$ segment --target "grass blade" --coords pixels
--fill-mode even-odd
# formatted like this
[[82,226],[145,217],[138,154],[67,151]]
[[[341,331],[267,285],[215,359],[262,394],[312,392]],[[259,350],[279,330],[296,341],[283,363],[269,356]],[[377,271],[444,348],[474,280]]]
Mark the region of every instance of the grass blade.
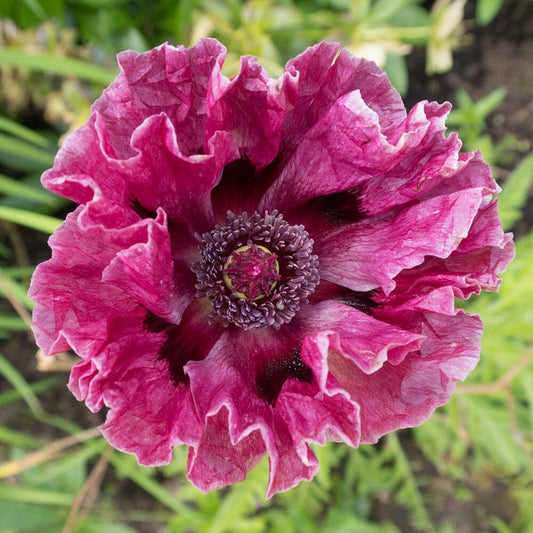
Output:
[[13,365],[0,353],[0,372],[9,383],[18,391],[20,395],[25,401],[35,417],[40,417],[44,413],[37,397],[27,382]]
[[21,139],[32,143],[47,149],[52,146],[50,142],[47,138],[28,128],[14,121],[0,115],[0,130],[7,132]]
[[188,509],[180,500],[173,495],[162,485],[147,475],[148,470],[141,470],[137,464],[132,464],[129,457],[123,455],[115,454],[110,458],[110,462],[114,465],[119,474],[128,478],[151,495],[161,503],[175,512],[181,514],[187,514]]
[[5,220],[50,234],[54,232],[58,228],[62,221],[56,218],[41,214],[4,206],[0,206],[0,219]]
[[[55,377],[36,382],[28,385],[33,393],[39,393],[47,390],[63,382],[62,378]],[[21,393],[17,390],[10,390],[5,392],[0,393],[0,406],[9,404],[13,402],[17,401],[22,398]]]
[[0,154],[7,164],[16,168],[22,167],[27,168],[39,167],[44,169],[52,166],[54,158],[52,153],[24,140],[8,135],[0,134]]
[[47,204],[51,203],[51,195],[43,190],[41,189],[37,189],[27,184],[20,181],[1,174],[0,175],[0,193],[9,196],[14,196],[28,200],[33,200],[37,202],[41,202]]
[[28,448],[38,448],[43,445],[47,443],[33,435],[28,435],[24,433],[8,428],[9,427],[0,426],[0,442],[4,444],[8,444],[14,446]]
[[19,316],[9,315],[0,314],[0,329],[6,330],[17,331],[23,331],[27,330],[27,326],[23,320]]
[[74,497],[73,495],[55,491],[35,489],[34,488],[9,485],[2,483],[0,486],[0,499],[2,499],[19,502],[36,503],[44,505],[53,505],[70,506]]
[[0,268],[0,294],[8,299],[19,313],[19,315],[23,315],[22,310],[16,305],[18,304],[24,308],[32,311],[36,304],[27,297],[27,286],[20,283],[9,277],[4,270]]
[[44,72],[48,74],[55,74],[67,76],[73,76],[85,81],[97,83],[104,86],[109,85],[114,79],[117,73],[84,61],[72,58],[60,57],[48,54],[35,54],[16,49],[6,48],[0,48],[0,64],[16,67],[25,67],[33,71]]

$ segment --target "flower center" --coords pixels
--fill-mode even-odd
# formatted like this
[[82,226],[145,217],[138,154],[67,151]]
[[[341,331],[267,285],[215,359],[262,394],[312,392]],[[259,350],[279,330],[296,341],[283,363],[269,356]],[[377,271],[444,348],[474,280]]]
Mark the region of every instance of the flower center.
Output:
[[197,297],[208,297],[212,306],[210,320],[220,317],[226,326],[233,324],[245,329],[270,326],[277,328],[291,321],[302,304],[307,303],[307,298],[315,289],[319,281],[317,256],[312,254],[313,241],[302,225],[292,226],[275,210],[262,216],[256,213],[250,216],[243,212],[239,217],[228,211],[226,225],[218,225],[210,232],[197,236],[202,259],[192,267],[197,277]]
[[267,248],[261,245],[252,244],[239,247],[231,253],[223,269],[223,278],[226,285],[238,298],[255,301],[269,296],[280,278],[279,271],[279,265],[276,254],[272,254]]

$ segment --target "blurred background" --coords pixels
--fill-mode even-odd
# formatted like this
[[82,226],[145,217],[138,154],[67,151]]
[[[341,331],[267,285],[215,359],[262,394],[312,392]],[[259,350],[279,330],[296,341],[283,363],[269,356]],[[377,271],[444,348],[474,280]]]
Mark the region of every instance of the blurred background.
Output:
[[[533,533],[533,203],[530,196],[533,172],[533,0],[0,0],[0,532],[69,532],[92,533],[170,532],[233,533],[239,532],[322,533],[466,532]],[[173,464],[162,468],[139,467],[133,457],[111,450],[96,428],[106,413],[92,414],[74,399],[65,386],[74,355],[44,359],[38,355],[29,327],[33,303],[25,296],[34,265],[50,257],[46,240],[73,206],[41,188],[38,177],[51,163],[65,135],[87,120],[90,105],[117,73],[115,54],[122,49],[146,50],[165,41],[189,46],[205,35],[216,37],[230,50],[225,70],[229,76],[237,71],[241,54],[255,54],[273,77],[281,73],[285,62],[319,40],[335,40],[384,67],[409,108],[420,99],[453,102],[448,128],[458,131],[466,150],[481,149],[501,187],[500,210],[505,229],[515,231],[518,256],[508,269],[499,294],[485,294],[460,305],[484,318],[485,326],[481,362],[465,384],[459,384],[449,405],[439,408],[425,425],[386,436],[376,445],[353,450],[342,444],[314,448],[322,467],[316,479],[266,501],[267,464],[266,460],[242,483],[204,496],[185,480],[187,449],[178,447]]]

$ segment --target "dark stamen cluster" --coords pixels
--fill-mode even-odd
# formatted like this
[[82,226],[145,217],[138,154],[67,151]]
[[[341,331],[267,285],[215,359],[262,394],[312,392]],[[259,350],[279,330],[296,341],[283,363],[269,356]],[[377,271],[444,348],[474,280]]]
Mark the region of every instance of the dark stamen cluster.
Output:
[[[208,297],[212,305],[211,318],[220,317],[226,325],[233,324],[246,329],[258,327],[272,326],[278,328],[292,319],[302,304],[307,302],[307,298],[315,289],[319,281],[317,256],[312,254],[313,241],[302,225],[290,226],[276,210],[263,216],[255,213],[249,217],[246,212],[238,216],[228,211],[226,225],[218,225],[210,232],[198,236],[202,260],[193,266],[197,279],[197,297]],[[279,269],[279,273],[272,274],[272,283],[262,298],[247,298],[245,293],[237,292],[225,273],[225,265],[232,262],[231,257],[244,247],[257,250],[257,246],[275,256]],[[252,272],[254,267],[247,264],[247,271]],[[252,259],[254,254],[248,254]]]

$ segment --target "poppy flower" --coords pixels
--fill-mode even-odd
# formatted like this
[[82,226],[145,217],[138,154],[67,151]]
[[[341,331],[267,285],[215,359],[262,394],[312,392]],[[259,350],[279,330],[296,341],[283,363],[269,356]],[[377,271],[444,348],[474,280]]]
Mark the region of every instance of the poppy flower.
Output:
[[333,43],[320,43],[289,62],[280,78],[272,79],[254,57],[242,57],[240,72],[230,79],[222,73],[225,49],[218,41],[207,39],[188,49],[163,45],[145,53],[123,52],[118,56],[121,72],[95,103],[87,123],[68,137],[42,181],[45,187],[79,204],[50,239],[52,258],[37,267],[29,294],[36,303],[33,326],[37,342],[46,354],[72,349],[83,358],[71,371],[69,390],[92,411],[108,408],[101,432],[116,449],[135,454],[141,465],[162,465],[171,461],[174,445],[189,445],[188,477],[202,492],[240,481],[268,453],[270,469],[268,497],[315,476],[319,464],[309,445],[337,441],[356,447],[361,443],[374,443],[387,432],[420,424],[449,399],[456,381],[465,379],[478,361],[482,328],[480,319],[454,307],[454,300],[498,288],[500,274],[515,253],[510,235],[503,233],[493,196],[499,189],[480,153],[461,153],[457,134],[446,135],[445,119],[451,104],[420,102],[408,113],[383,70]]

